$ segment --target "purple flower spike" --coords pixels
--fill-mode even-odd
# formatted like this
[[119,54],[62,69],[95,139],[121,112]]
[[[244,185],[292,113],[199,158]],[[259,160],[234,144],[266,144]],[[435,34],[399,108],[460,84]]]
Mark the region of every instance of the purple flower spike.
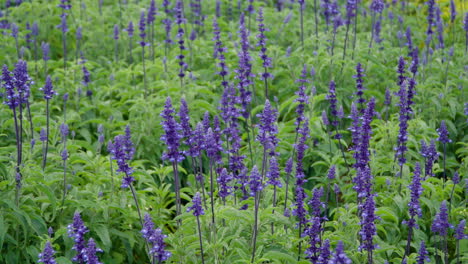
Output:
[[233,179],[232,174],[229,174],[225,168],[223,168],[218,178],[217,177],[217,181],[219,185],[219,190],[218,195],[223,198],[224,198],[231,194],[232,188],[232,186],[229,186],[230,183]]
[[53,90],[53,87],[50,75],[48,75],[46,79],[46,82],[43,88],[38,89],[44,92],[44,99],[48,100],[52,99],[53,96],[59,94]]
[[119,38],[119,27],[116,23],[114,26],[113,35],[114,40],[118,40]]
[[441,236],[443,237],[447,235],[448,231],[449,228],[453,228],[449,222],[448,215],[448,211],[446,201],[444,200],[441,204],[439,213],[437,213],[433,221],[431,228],[432,232],[436,233]]
[[7,66],[3,65],[2,71],[2,75],[0,78],[0,87],[4,87],[6,92],[5,93],[3,97],[4,97],[4,104],[8,105],[11,109],[12,109],[16,108],[19,104],[19,95],[15,89],[14,83],[14,79],[12,75],[12,72],[9,71]]
[[143,47],[144,47],[148,45],[145,41],[146,35],[146,29],[145,16],[145,12],[143,11],[142,10],[140,14],[139,29],[140,33],[139,35],[141,39],[142,40],[138,43]]
[[57,263],[54,258],[55,251],[54,250],[50,242],[51,241],[47,241],[45,245],[44,250],[38,255],[39,259],[38,258],[38,263],[49,264],[57,264]]
[[457,225],[455,229],[455,233],[454,235],[455,239],[460,240],[464,239],[468,239],[468,235],[466,235],[464,231],[465,229],[466,224],[466,220],[464,218],[462,221],[461,219],[458,225]]
[[154,224],[150,216],[147,212],[144,217],[144,223],[143,228],[141,231],[143,238],[145,238],[151,246],[150,253],[155,259],[157,263],[161,263],[167,260],[171,257],[172,253],[165,250],[166,246],[164,240],[167,236],[163,234],[160,228],[155,229]]
[[360,106],[361,111],[363,111],[363,106],[366,101],[363,97],[365,88],[363,84],[363,77],[365,76],[364,71],[364,70],[362,67],[361,63],[358,63],[356,67],[356,75],[355,75],[352,77],[356,79],[356,90],[357,88],[356,96],[358,97],[357,102]]
[[128,163],[133,157],[135,149],[134,150],[133,144],[131,140],[130,128],[127,124],[125,131],[125,135],[118,135],[114,137],[114,141],[112,144],[112,148],[110,151],[112,155],[112,159],[117,160],[118,168],[117,172],[123,172],[125,175],[122,180],[121,188],[128,188],[132,183],[135,179],[131,176],[133,172],[133,170]]
[[71,248],[77,252],[77,253],[73,258],[72,260],[79,263],[84,263],[86,254],[86,251],[84,235],[88,232],[89,232],[88,228],[85,226],[81,218],[80,213],[76,212],[74,215],[73,219],[73,223],[69,225],[68,226],[67,228],[68,236],[74,240],[74,246]]
[[270,158],[270,163],[269,170],[266,174],[267,179],[268,177],[267,184],[281,188],[282,186],[282,184],[280,180],[280,173],[278,163],[275,157],[274,156]]
[[257,36],[258,41],[257,46],[261,47],[260,48],[260,56],[264,70],[264,72],[260,74],[262,80],[272,79],[273,77],[272,73],[267,72],[267,69],[272,67],[272,60],[271,58],[267,56],[267,50],[266,41],[268,40],[265,35],[265,31],[266,32],[270,30],[265,27],[263,13],[263,8],[259,8],[258,16],[257,20],[259,23],[258,27],[259,33]]
[[28,73],[27,64],[24,60],[19,60],[17,64],[16,63],[15,68],[13,72],[13,82],[19,94],[19,103],[23,104],[27,103],[30,95],[30,87],[33,83]]
[[335,251],[331,257],[328,263],[329,264],[352,264],[352,263],[351,259],[348,258],[344,250],[344,246],[342,240],[338,241]]
[[103,252],[99,247],[98,249],[93,238],[90,238],[84,251],[85,251],[85,253],[84,258],[87,264],[102,264],[102,262],[100,262],[96,254],[99,252]]
[[129,38],[133,38],[134,34],[134,26],[132,21],[130,21],[127,28],[126,29],[127,33]]
[[179,150],[180,140],[183,136],[181,132],[182,128],[180,124],[175,120],[175,112],[172,105],[171,98],[167,97],[164,110],[161,114],[163,120],[161,123],[165,133],[161,136],[161,140],[164,141],[167,146],[167,151],[164,152],[162,158],[164,160],[168,160],[171,162],[180,162],[184,159],[183,152]]
[[41,45],[41,47],[43,55],[43,59],[44,61],[48,61],[50,58],[50,47],[48,43],[42,42]]
[[362,219],[360,223],[361,227],[359,234],[362,240],[362,244],[359,246],[359,250],[363,250],[370,251],[376,249],[377,245],[373,243],[373,238],[377,233],[375,222],[377,220],[377,216],[375,214],[375,204],[374,195],[370,194],[367,198],[363,206],[361,216]]
[[202,206],[201,196],[199,192],[197,192],[194,196],[192,200],[192,206],[191,206],[187,208],[187,212],[189,212],[193,211],[193,215],[196,216],[204,215],[205,214],[204,210]]
[[279,139],[276,137],[278,130],[276,124],[277,117],[278,113],[271,105],[268,99],[267,101],[266,99],[264,109],[262,113],[257,115],[260,120],[260,124],[258,125],[259,129],[259,134],[257,135],[257,139],[262,145],[264,149],[269,155],[274,156]]
[[439,141],[445,144],[452,142],[451,138],[450,140],[449,137],[449,133],[447,129],[445,121],[443,120],[441,123],[439,130],[438,128],[437,131],[439,136],[438,141]]
[[157,10],[155,2],[155,0],[151,0],[150,5],[148,10],[147,23],[150,24],[154,23],[156,14],[157,14]]
[[422,211],[420,205],[419,199],[423,191],[423,189],[421,185],[421,179],[420,175],[421,171],[420,164],[416,162],[415,168],[413,173],[413,177],[412,182],[409,186],[409,188],[411,192],[411,199],[409,203],[408,203],[410,218],[408,221],[403,221],[403,223],[408,225],[408,227],[413,228],[418,228],[418,226],[416,222],[416,216],[422,217]]
[[336,173],[336,166],[334,165],[332,165],[329,170],[327,176],[327,178],[331,180],[334,179],[335,179]]
[[426,242],[422,241],[419,249],[417,259],[416,257],[417,264],[424,264],[426,260],[426,262],[430,262],[429,254],[427,250],[426,249],[425,243]]
[[262,179],[261,175],[258,170],[256,165],[252,168],[251,172],[249,184],[250,188],[250,195],[253,196],[254,196],[263,189]]

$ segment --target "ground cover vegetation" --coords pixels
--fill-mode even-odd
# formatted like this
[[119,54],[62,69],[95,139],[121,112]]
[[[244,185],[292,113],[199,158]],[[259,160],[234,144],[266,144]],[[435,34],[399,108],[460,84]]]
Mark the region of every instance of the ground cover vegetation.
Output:
[[468,103],[468,17],[466,1],[300,0],[295,1],[171,0],[5,0],[0,3],[0,93],[4,104],[0,107],[0,263],[416,263],[468,263],[468,245],[466,231],[468,179]]

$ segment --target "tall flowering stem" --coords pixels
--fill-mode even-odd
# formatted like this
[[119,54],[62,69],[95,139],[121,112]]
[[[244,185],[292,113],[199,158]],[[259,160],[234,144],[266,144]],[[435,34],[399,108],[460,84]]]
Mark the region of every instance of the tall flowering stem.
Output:
[[119,27],[116,23],[114,26],[113,36],[115,49],[114,47],[115,54],[115,59],[116,63],[118,63],[119,57],[118,58],[119,49],[118,45],[119,33]]
[[303,21],[305,5],[305,0],[298,0],[300,16],[300,24],[301,36],[300,34],[301,41],[301,45],[303,52],[304,50],[304,21]]
[[438,136],[438,141],[442,143],[443,147],[443,162],[444,174],[443,172],[444,184],[447,179],[446,170],[446,148],[447,144],[451,142],[451,140],[449,137],[449,133],[446,126],[444,119],[441,123],[439,130],[438,128],[437,130],[439,137]]
[[214,58],[219,60],[219,61],[218,65],[219,69],[218,75],[221,76],[222,80],[222,84],[223,90],[229,89],[228,88],[229,82],[225,80],[228,73],[228,68],[226,62],[224,53],[227,51],[227,48],[223,46],[223,44],[221,40],[221,34],[217,20],[214,17],[213,24],[213,30],[214,36],[212,40],[215,42],[214,49]]
[[151,0],[149,8],[148,7],[147,23],[150,29],[150,35],[151,55],[152,61],[154,64],[155,60],[155,52],[154,48],[155,28],[154,29],[155,21],[155,17],[157,13],[157,10],[155,0]]
[[267,39],[265,35],[265,32],[270,30],[266,28],[264,23],[263,8],[260,8],[258,15],[257,21],[259,22],[258,27],[259,33],[257,36],[258,41],[257,46],[261,47],[260,48],[260,53],[259,57],[260,57],[262,61],[262,65],[264,69],[264,72],[260,74],[260,78],[264,81],[265,93],[265,98],[267,99],[269,98],[268,93],[268,79],[272,79],[273,75],[272,74],[268,72],[268,68],[271,68],[272,66],[271,58],[267,56],[267,48],[266,43]]
[[330,104],[330,113],[333,119],[332,123],[331,124],[335,131],[335,137],[338,141],[339,147],[342,154],[343,159],[348,169],[349,169],[349,167],[345,156],[343,147],[341,141],[342,136],[338,131],[339,126],[338,115],[337,103],[336,90],[336,86],[335,81],[331,80],[329,87],[329,93],[326,97]]
[[464,239],[468,239],[468,235],[466,235],[464,231],[465,229],[466,224],[466,220],[464,218],[462,221],[461,219],[459,223],[456,227],[454,236],[456,240],[457,254],[457,263],[459,264],[461,263],[459,259],[460,257],[460,240]]
[[422,211],[420,205],[419,199],[423,191],[421,184],[421,168],[419,163],[416,163],[413,174],[413,179],[411,184],[409,187],[411,194],[411,199],[408,205],[409,209],[410,219],[402,222],[408,226],[408,234],[404,257],[409,256],[410,250],[411,241],[413,233],[413,228],[418,228],[416,221],[416,216],[422,217]]
[[61,154],[61,156],[63,164],[63,182],[62,195],[61,212],[64,208],[64,205],[67,192],[67,183],[66,172],[68,155],[67,146],[67,138],[69,133],[69,129],[67,124],[66,123],[66,106],[68,99],[68,93],[66,93],[63,97],[63,108],[64,120],[60,127],[61,141],[62,139],[63,148]]
[[184,60],[185,56],[184,53],[183,55],[185,49],[186,50],[184,38],[185,32],[182,26],[185,22],[183,6],[183,4],[182,0],[177,0],[175,9],[176,13],[176,23],[178,26],[177,37],[179,46],[179,50],[180,54],[176,57],[179,61],[179,67],[180,67],[178,75],[180,79],[181,88],[182,86],[183,88],[183,79],[185,76],[185,71],[187,67],[187,65]]
[[249,132],[252,132],[252,138],[253,136],[253,131],[249,127],[248,123],[250,115],[250,109],[249,109],[252,99],[252,91],[248,89],[251,88],[253,83],[251,79],[255,76],[252,72],[252,59],[250,55],[250,45],[249,41],[250,31],[246,29],[245,22],[245,18],[244,14],[241,14],[239,23],[240,47],[238,56],[239,58],[238,67],[236,70],[236,77],[235,77],[238,81],[237,87],[239,91],[239,95],[241,103],[241,113],[245,120],[245,128],[247,131],[249,150],[252,161],[253,159],[252,149],[251,142],[251,137]]
[[346,3],[346,15],[345,22],[346,28],[345,39],[343,49],[343,55],[342,57],[343,61],[346,57],[346,53],[348,40],[350,26],[352,22],[353,18],[357,16],[357,4],[358,0],[347,0]]
[[[168,161],[172,164],[174,176],[174,182],[176,197],[176,216],[180,216],[181,212],[180,183],[178,168],[178,163],[184,160],[183,152],[179,150],[180,140],[183,136],[180,132],[181,132],[182,128],[180,124],[175,120],[175,111],[173,108],[171,98],[167,97],[164,109],[160,116],[164,119],[161,124],[165,133],[161,136],[161,140],[164,141],[167,146],[167,150],[163,154],[162,159]],[[182,220],[178,219],[177,222],[178,226],[180,226]]]
[[63,63],[64,69],[66,72],[67,53],[67,49],[66,34],[69,30],[68,29],[67,22],[67,18],[68,14],[67,13],[63,13],[61,16],[61,24],[57,26],[57,27],[61,29],[62,35],[62,39],[63,57]]
[[[302,227],[306,226],[307,221],[306,217],[307,213],[304,202],[307,197],[303,186],[307,181],[305,177],[303,165],[303,159],[305,155],[305,151],[308,147],[306,143],[307,139],[311,136],[309,134],[308,119],[305,119],[303,124],[299,130],[299,142],[295,146],[297,154],[296,157],[296,172],[295,195],[295,202],[292,214],[298,218],[298,224],[297,222],[299,238],[301,237],[302,233]],[[299,251],[298,258],[300,258],[301,252],[301,242],[298,246]]]
[[139,43],[142,48],[142,61],[143,71],[144,91],[144,98],[148,97],[147,84],[146,72],[145,61],[145,48],[148,44],[146,41],[146,29],[145,12],[141,10],[139,25],[140,36],[141,40]]
[[52,81],[51,80],[50,76],[48,76],[46,80],[45,87],[39,89],[44,92],[44,98],[46,101],[46,137],[44,153],[43,152],[42,170],[44,171],[46,165],[48,148],[49,128],[49,122],[50,118],[49,113],[49,101],[53,96],[57,94],[53,89]]
[[[370,55],[373,42],[376,37],[375,31],[379,20],[381,20],[382,14],[384,7],[384,1],[382,0],[373,0],[370,6],[370,8],[372,15],[372,23],[371,38],[369,43],[369,47],[368,54]],[[376,18],[377,14],[379,14],[379,18]]]
[[187,208],[187,212],[193,211],[193,215],[196,217],[199,239],[202,262],[204,264],[204,255],[202,237],[201,232],[200,215],[204,215],[205,213],[202,206],[200,193],[198,191],[193,198],[192,202],[192,206],[191,206]]
[[377,248],[377,245],[373,243],[373,238],[377,233],[375,222],[378,218],[375,214],[375,204],[374,195],[370,194],[367,198],[365,203],[363,204],[361,222],[361,229],[359,233],[361,240],[361,244],[358,250],[363,250],[367,251],[368,259],[367,263],[372,264],[373,262],[373,250]]
[[258,233],[258,217],[259,203],[260,193],[263,188],[262,176],[261,175],[258,170],[256,165],[255,164],[251,171],[250,180],[249,185],[250,183],[250,188],[251,194],[254,198],[254,202],[255,206],[254,211],[254,225],[252,235],[252,249],[253,247],[251,261],[253,263],[255,259],[256,248],[256,244]]
[[[448,258],[447,239],[448,229],[453,227],[452,226],[449,222],[449,217],[448,213],[447,204],[445,200],[441,203],[439,213],[436,214],[436,215],[431,226],[431,230],[438,235],[439,235],[441,248],[438,248],[443,251],[444,251],[445,259],[445,263],[448,263]],[[438,258],[437,249],[436,251],[436,259]]]

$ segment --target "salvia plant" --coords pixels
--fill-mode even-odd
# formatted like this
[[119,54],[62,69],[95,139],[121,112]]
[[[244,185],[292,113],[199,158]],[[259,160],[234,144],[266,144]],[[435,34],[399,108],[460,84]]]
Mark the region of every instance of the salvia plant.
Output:
[[59,0],[37,1],[6,0],[0,3],[0,95],[2,103],[0,113],[0,263],[94,264],[107,263],[298,263],[337,264],[364,263],[467,263],[468,142],[468,103],[466,99],[468,36],[468,16],[464,0],[385,1],[381,0],[246,1],[120,0]]

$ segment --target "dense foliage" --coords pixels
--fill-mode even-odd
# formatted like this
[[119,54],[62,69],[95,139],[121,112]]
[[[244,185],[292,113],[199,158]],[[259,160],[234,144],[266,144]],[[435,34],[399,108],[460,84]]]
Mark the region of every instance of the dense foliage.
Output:
[[0,108],[0,263],[398,263],[468,263],[468,245],[466,227],[468,191],[468,102],[466,92],[468,81],[468,5],[462,0],[395,1],[323,0],[305,1],[157,0],[8,0],[0,2],[0,93],[4,103]]

